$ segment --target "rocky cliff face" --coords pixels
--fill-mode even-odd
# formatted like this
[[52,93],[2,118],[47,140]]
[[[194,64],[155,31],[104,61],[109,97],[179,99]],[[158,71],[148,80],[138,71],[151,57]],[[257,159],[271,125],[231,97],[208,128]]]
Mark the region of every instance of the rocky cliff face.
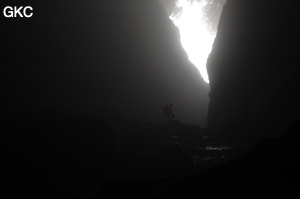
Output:
[[228,0],[223,10],[212,52],[208,60],[208,70],[210,81],[211,90],[209,95],[210,99],[208,118],[208,125],[211,133],[227,141],[254,141],[263,137],[270,136],[278,136],[287,127],[300,116],[300,107],[299,103],[300,99],[300,78],[299,61],[297,57],[299,41],[299,31],[296,27],[299,22],[299,18],[294,1],[274,1],[244,0],[240,1],[232,0]]

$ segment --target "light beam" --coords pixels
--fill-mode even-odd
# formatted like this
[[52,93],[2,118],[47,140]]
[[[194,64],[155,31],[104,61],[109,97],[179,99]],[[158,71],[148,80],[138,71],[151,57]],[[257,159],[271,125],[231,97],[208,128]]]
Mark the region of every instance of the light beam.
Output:
[[209,80],[206,68],[206,62],[212,48],[212,45],[217,33],[209,31],[209,28],[205,21],[205,11],[204,9],[208,2],[204,0],[199,2],[198,1],[184,0],[177,0],[175,8],[170,18],[179,29],[181,38],[181,42],[183,47],[187,53],[189,59],[198,69],[205,82],[209,83]]

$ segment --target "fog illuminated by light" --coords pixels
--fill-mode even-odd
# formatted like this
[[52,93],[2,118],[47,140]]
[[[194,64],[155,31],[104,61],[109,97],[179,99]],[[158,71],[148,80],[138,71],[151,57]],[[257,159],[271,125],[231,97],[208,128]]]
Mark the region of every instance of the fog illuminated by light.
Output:
[[181,38],[181,42],[183,47],[187,53],[189,59],[198,69],[205,82],[209,83],[209,80],[206,68],[206,62],[209,55],[211,51],[213,42],[215,38],[216,34],[209,31],[208,25],[205,22],[205,17],[204,8],[208,1],[201,1],[201,2],[185,0],[177,0],[176,7],[170,17],[170,18],[179,29]]

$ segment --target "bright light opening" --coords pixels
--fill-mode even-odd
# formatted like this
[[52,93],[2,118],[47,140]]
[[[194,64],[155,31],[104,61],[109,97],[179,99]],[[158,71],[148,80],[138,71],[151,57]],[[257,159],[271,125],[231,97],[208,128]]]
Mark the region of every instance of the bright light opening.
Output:
[[211,32],[208,25],[205,21],[205,13],[204,9],[207,5],[207,1],[199,1],[201,2],[186,0],[177,0],[176,7],[173,12],[170,18],[179,29],[181,38],[181,42],[183,47],[187,53],[189,59],[198,69],[205,82],[209,83],[209,80],[206,68],[207,59],[211,51],[212,47],[216,34],[215,32]]

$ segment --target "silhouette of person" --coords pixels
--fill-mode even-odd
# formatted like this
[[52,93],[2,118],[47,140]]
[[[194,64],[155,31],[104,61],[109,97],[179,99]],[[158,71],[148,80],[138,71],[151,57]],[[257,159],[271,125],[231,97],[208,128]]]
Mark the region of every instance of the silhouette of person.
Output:
[[172,109],[173,104],[171,102],[169,105],[165,105],[162,109],[163,114],[166,115],[168,121],[172,121],[175,117],[175,116]]

